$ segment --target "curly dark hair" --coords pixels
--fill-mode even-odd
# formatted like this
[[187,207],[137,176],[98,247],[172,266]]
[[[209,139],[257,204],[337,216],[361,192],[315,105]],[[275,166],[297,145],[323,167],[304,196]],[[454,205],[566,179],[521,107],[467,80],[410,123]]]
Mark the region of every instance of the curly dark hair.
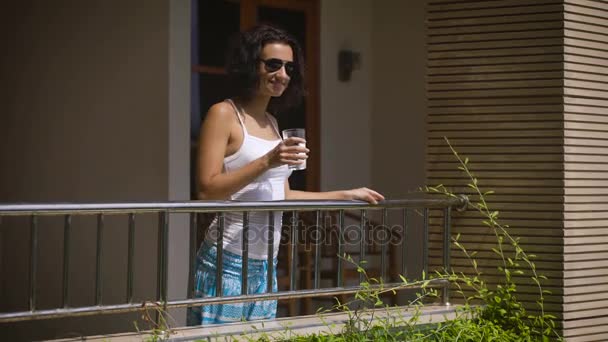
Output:
[[234,39],[228,52],[227,67],[230,87],[236,97],[246,100],[251,99],[257,90],[259,85],[258,69],[261,51],[266,44],[275,43],[283,43],[290,46],[293,52],[296,72],[290,77],[290,81],[286,90],[280,97],[272,98],[268,108],[272,112],[279,112],[293,107],[299,104],[305,92],[304,87],[304,63],[302,50],[296,39],[282,29],[268,25],[259,25],[241,33]]

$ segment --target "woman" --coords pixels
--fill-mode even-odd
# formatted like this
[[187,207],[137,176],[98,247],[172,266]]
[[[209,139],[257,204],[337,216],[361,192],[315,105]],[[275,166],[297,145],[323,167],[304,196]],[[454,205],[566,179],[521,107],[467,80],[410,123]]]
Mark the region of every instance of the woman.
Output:
[[[383,199],[381,194],[366,188],[326,192],[291,191],[287,180],[291,172],[287,166],[304,163],[309,150],[298,144],[306,141],[293,137],[282,141],[276,120],[267,110],[280,110],[298,103],[303,93],[303,63],[301,50],[295,40],[284,31],[268,26],[258,26],[241,34],[229,60],[228,70],[235,96],[210,108],[202,125],[199,143],[198,168],[197,178],[199,200],[225,200],[258,201],[293,199],[329,199],[364,200],[373,203]],[[222,323],[246,320],[268,319],[276,317],[276,301],[255,302],[219,305],[209,305],[190,309],[188,320],[190,325]],[[223,234],[223,296],[241,295],[241,275],[242,259],[241,242],[243,226],[242,213],[226,213]],[[250,213],[249,228],[248,294],[266,292],[268,215],[268,213]],[[216,268],[218,224],[216,219],[212,223],[198,252],[194,287],[196,297],[216,296]],[[281,213],[274,213],[274,271],[280,240]],[[273,287],[276,292],[276,272]]]

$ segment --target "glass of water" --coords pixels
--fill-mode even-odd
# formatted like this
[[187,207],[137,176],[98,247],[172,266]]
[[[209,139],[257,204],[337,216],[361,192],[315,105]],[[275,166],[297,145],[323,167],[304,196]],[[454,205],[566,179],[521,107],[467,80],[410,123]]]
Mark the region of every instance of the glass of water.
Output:
[[[305,129],[301,128],[293,128],[291,129],[286,129],[282,131],[283,140],[284,139],[286,139],[290,137],[298,137],[304,139],[306,139],[305,134]],[[303,160],[303,163],[298,165],[288,165],[289,169],[296,170],[302,170],[306,169],[306,160]],[[304,147],[306,147],[306,143],[300,143],[297,145]],[[305,153],[304,153],[300,153],[298,154],[305,155]]]

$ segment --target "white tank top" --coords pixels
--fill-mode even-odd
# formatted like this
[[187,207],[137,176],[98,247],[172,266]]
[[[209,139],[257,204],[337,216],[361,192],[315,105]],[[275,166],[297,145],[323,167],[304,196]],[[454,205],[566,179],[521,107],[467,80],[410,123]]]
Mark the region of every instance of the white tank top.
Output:
[[[286,164],[270,169],[231,196],[229,200],[240,201],[273,201],[285,199],[284,185],[291,172]],[[231,172],[241,168],[266,154],[280,143],[282,139],[268,140],[249,135],[241,118],[241,114],[232,100],[225,100],[230,103],[234,109],[243,131],[243,142],[239,149],[233,154],[223,159],[224,172]],[[249,258],[268,259],[268,250],[269,216],[268,212],[249,212]],[[242,256],[243,212],[231,212],[225,214],[223,241],[224,249]],[[281,234],[282,212],[274,212],[274,235],[273,257],[277,258]],[[212,222],[206,234],[206,241],[216,242],[218,234],[217,216]],[[280,134],[273,120],[269,117],[267,118],[280,138]]]

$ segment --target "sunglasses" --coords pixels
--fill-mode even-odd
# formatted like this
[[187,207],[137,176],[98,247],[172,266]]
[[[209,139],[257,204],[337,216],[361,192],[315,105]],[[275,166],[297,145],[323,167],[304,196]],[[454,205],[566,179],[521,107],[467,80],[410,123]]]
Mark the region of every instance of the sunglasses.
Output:
[[279,70],[284,66],[285,67],[285,71],[288,76],[292,76],[296,71],[296,67],[295,62],[289,61],[284,61],[280,59],[276,58],[265,59],[261,59],[265,66],[266,71],[271,72],[275,72]]

